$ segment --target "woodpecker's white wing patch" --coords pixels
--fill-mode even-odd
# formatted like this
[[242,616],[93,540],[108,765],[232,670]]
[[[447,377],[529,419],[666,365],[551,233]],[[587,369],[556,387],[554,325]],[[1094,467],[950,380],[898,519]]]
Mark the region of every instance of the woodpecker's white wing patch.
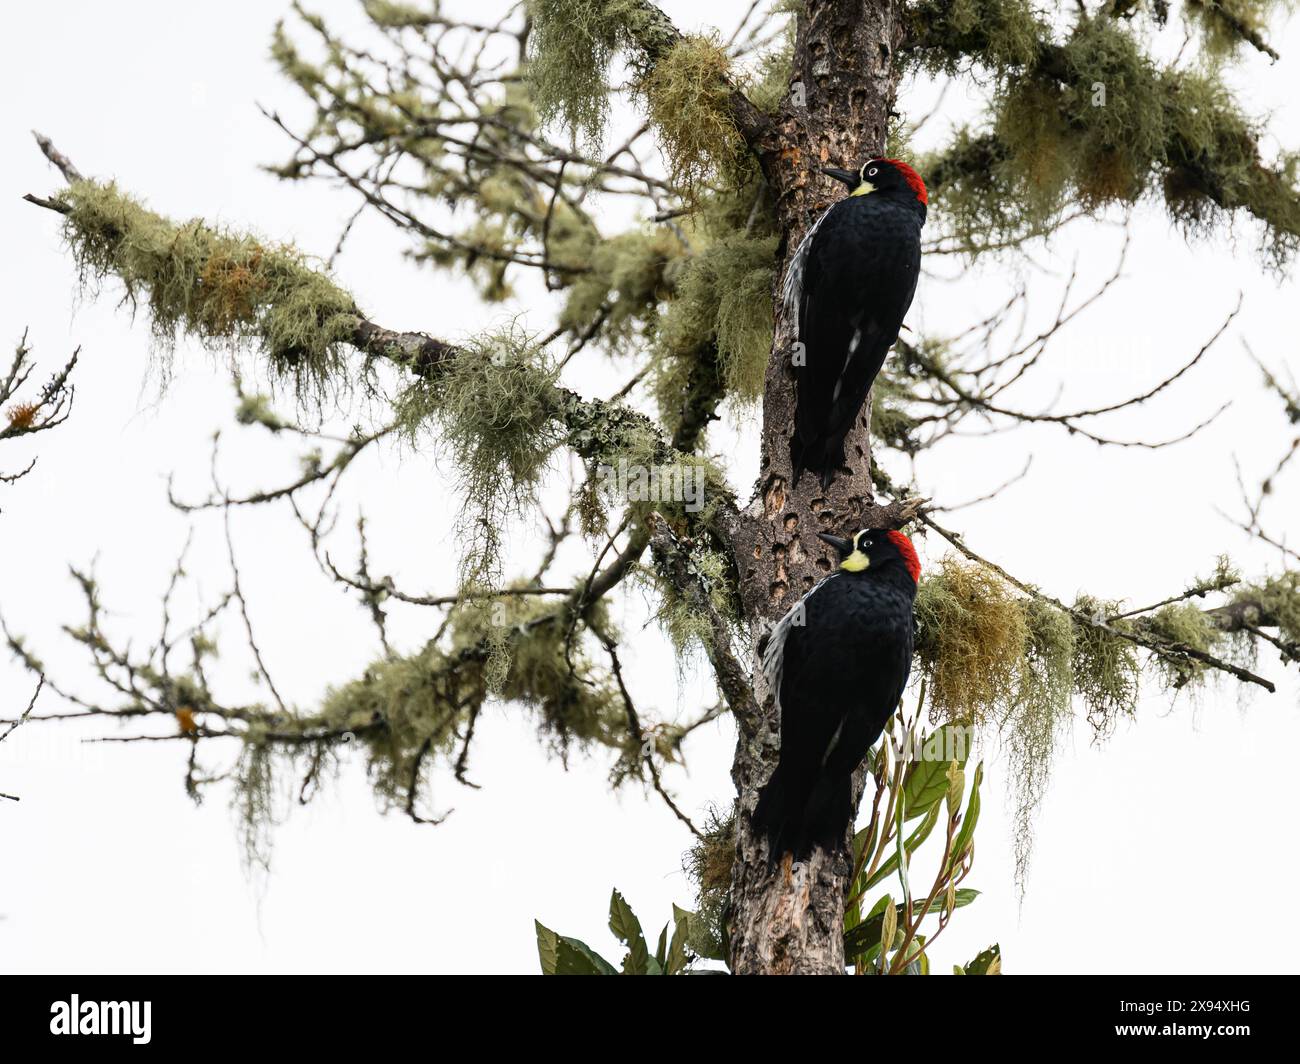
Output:
[[769,636],[763,652],[762,666],[765,678],[774,698],[778,711],[780,710],[780,691],[784,659],[785,644],[792,628],[806,624],[806,604],[822,585],[839,574],[833,572],[822,579],[793,605],[789,611],[776,623]]
[[860,324],[863,315],[859,314],[853,319],[854,331],[847,349],[843,366],[835,384],[832,395],[832,403],[837,402],[840,397],[848,368],[856,352],[861,341],[862,332]]
[[799,311],[806,265],[814,238],[820,226],[835,205],[822,213],[810,228],[798,246],[791,260],[783,282],[782,299],[785,315],[795,335],[799,334]]

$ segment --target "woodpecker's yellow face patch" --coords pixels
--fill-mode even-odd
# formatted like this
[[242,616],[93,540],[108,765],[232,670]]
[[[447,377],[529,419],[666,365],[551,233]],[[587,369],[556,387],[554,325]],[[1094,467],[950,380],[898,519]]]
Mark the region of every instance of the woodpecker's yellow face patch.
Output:
[[876,166],[869,162],[861,167],[859,172],[860,182],[858,186],[850,193],[850,196],[857,196],[866,195],[877,190],[875,186],[868,178],[868,169],[873,176],[877,171]]
[[853,550],[841,561],[840,568],[849,572],[859,572],[868,568],[870,564],[869,556],[864,549],[867,545],[865,533],[860,533],[853,539]]

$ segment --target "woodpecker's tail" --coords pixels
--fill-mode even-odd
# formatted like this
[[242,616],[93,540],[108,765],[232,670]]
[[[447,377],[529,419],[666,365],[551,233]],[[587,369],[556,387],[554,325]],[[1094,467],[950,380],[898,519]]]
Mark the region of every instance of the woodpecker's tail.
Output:
[[819,776],[809,787],[789,778],[789,773],[779,764],[761,793],[752,818],[753,827],[767,837],[769,866],[774,867],[785,853],[791,853],[796,861],[806,858],[815,846],[829,852],[842,847],[851,811],[850,776]]

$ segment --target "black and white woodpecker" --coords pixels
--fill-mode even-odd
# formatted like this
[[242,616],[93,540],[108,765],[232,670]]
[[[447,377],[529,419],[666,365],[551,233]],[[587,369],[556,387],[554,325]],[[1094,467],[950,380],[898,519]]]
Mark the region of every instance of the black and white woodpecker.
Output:
[[920,234],[926,218],[928,198],[924,182],[912,168],[897,159],[872,158],[856,170],[827,168],[822,172],[850,186],[850,194],[824,211],[807,233],[792,258],[783,285],[783,304],[798,342],[793,359],[797,385],[796,420],[790,444],[794,484],[805,469],[818,473],[825,489],[845,463],[843,444],[901,327],[914,295],[920,268]]
[[786,852],[801,861],[816,847],[831,853],[843,848],[852,817],[851,777],[898,707],[909,676],[913,650],[913,605],[921,565],[909,538],[897,531],[866,529],[847,540],[824,532],[817,535],[836,549],[841,559],[838,569],[820,581],[779,620],[761,648],[763,670],[779,711],[781,743],[777,767],[760,794],[752,819],[755,830],[767,836],[769,863],[774,866]]

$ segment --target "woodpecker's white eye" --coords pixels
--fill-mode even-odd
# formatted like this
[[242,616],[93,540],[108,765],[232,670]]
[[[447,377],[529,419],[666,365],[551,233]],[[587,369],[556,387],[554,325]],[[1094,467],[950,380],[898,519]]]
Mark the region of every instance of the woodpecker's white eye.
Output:
[[873,167],[867,171],[867,176],[876,176],[879,172],[877,167]]

